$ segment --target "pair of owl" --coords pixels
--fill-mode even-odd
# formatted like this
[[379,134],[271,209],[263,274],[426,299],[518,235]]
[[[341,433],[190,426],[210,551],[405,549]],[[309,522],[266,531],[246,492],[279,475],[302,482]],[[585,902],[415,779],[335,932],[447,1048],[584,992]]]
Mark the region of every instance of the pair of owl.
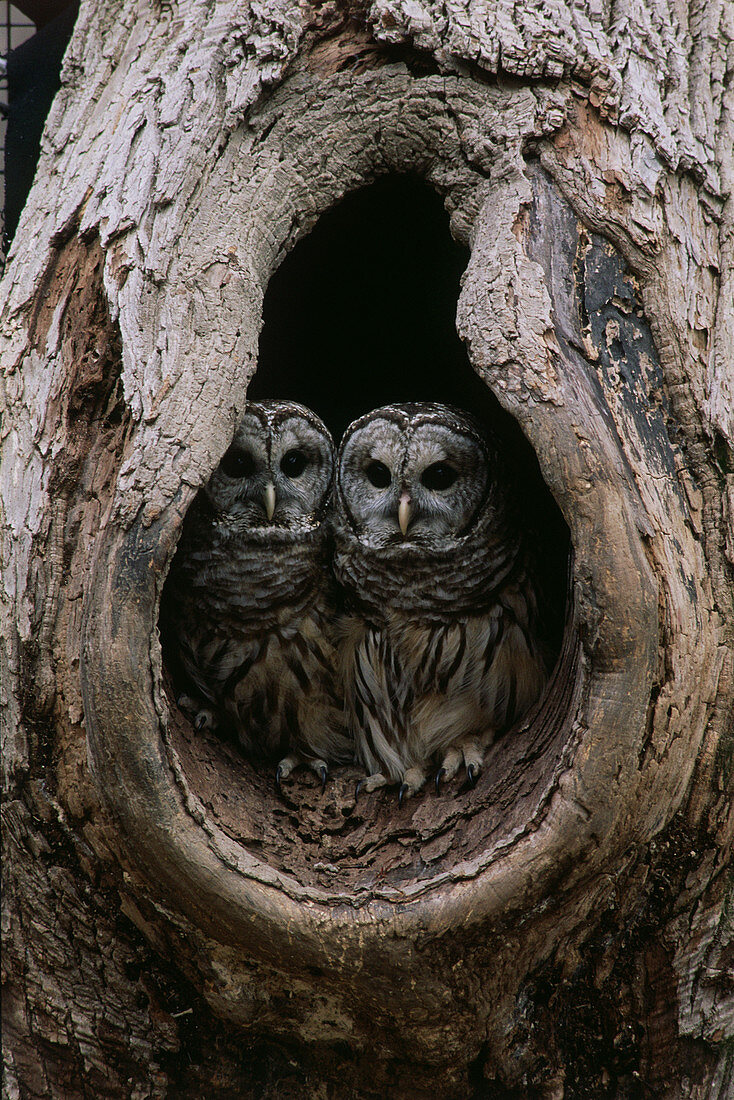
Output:
[[400,799],[418,792],[432,773],[437,787],[463,769],[473,784],[495,734],[517,721],[541,695],[547,673],[538,639],[536,600],[523,540],[510,510],[497,448],[469,415],[449,406],[424,403],[389,405],[359,418],[347,429],[337,455],[327,428],[311,410],[292,402],[273,400],[249,404],[225,457],[190,508],[167,588],[171,618],[182,664],[200,699],[185,698],[198,729],[224,722],[235,730],[248,757],[276,762],[278,784],[300,763],[311,765],[325,784],[329,763],[355,761],[366,768],[361,790],[400,783]]

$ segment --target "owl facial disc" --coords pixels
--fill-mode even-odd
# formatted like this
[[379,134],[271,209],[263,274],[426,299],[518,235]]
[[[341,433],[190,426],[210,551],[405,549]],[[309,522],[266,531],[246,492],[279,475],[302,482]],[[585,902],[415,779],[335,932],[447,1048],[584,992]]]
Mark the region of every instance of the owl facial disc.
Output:
[[444,405],[400,405],[381,408],[355,422],[347,431],[340,449],[338,490],[354,533],[364,544],[375,549],[402,544],[427,549],[450,544],[467,532],[485,501],[489,478],[488,448],[469,417]]
[[239,423],[232,442],[206,487],[205,492],[215,512],[227,516],[229,522],[239,531],[275,528],[290,532],[313,529],[323,518],[332,482],[334,465],[332,440],[324,424],[312,411],[295,402],[273,401],[251,402]]

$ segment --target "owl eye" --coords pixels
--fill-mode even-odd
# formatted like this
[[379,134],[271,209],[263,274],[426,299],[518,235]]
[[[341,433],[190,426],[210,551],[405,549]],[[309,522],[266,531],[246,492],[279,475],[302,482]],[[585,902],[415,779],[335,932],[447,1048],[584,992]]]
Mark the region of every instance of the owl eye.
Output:
[[308,462],[307,456],[300,450],[295,449],[287,451],[281,460],[280,467],[282,472],[290,479],[296,479],[302,474]]
[[367,467],[365,471],[368,479],[373,486],[380,489],[388,487],[392,480],[390,471],[386,465],[379,461],[373,461]]
[[254,457],[249,452],[241,450],[238,446],[232,446],[225,454],[220,463],[220,467],[225,474],[229,477],[239,479],[252,476],[256,471],[256,463]]
[[457,479],[458,475],[457,471],[451,466],[445,463],[438,462],[433,464],[426,468],[421,477],[421,481],[424,487],[433,491],[442,491],[447,489],[454,484]]

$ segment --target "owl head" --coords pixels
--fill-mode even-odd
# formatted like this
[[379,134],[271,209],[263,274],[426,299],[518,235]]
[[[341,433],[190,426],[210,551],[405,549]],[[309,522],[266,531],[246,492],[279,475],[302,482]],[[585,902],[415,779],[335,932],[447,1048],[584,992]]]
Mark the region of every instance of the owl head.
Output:
[[487,443],[474,419],[459,410],[438,403],[388,405],[357,419],[347,430],[339,448],[337,493],[339,505],[354,535],[364,545],[376,550],[399,546],[428,550],[445,548],[469,532],[486,503],[489,487],[489,453]]
[[215,514],[225,515],[229,524],[238,531],[279,530],[287,531],[310,530],[321,522],[328,502],[334,471],[334,445],[327,428],[316,414],[301,404],[282,400],[265,400],[250,403],[238,425],[232,442],[204,489],[206,497]]

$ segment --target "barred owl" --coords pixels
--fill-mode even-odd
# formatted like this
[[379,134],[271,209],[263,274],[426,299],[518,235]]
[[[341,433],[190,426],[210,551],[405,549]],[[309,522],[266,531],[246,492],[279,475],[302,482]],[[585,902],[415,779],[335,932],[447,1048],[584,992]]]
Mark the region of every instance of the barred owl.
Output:
[[311,410],[292,402],[272,400],[249,404],[225,456],[189,510],[166,592],[169,624],[183,667],[200,698],[181,700],[195,711],[195,727],[227,725],[235,732],[246,754],[256,761],[279,761],[276,774],[278,784],[301,762],[308,763],[325,781],[329,762],[351,756],[344,730],[341,700],[335,694],[332,595],[324,519],[333,479],[334,447],[327,428]]
[[341,655],[348,727],[355,740],[357,756],[369,773],[359,786],[367,790],[400,782],[400,799],[419,791],[433,767],[437,789],[465,766],[468,780],[475,783],[485,753],[495,736],[521,718],[541,695],[547,676],[537,634],[536,599],[519,530],[512,520],[496,449],[469,415],[448,406],[420,403],[387,406],[361,417],[347,429],[339,450],[334,507],[335,573],[346,594],[348,612]]

